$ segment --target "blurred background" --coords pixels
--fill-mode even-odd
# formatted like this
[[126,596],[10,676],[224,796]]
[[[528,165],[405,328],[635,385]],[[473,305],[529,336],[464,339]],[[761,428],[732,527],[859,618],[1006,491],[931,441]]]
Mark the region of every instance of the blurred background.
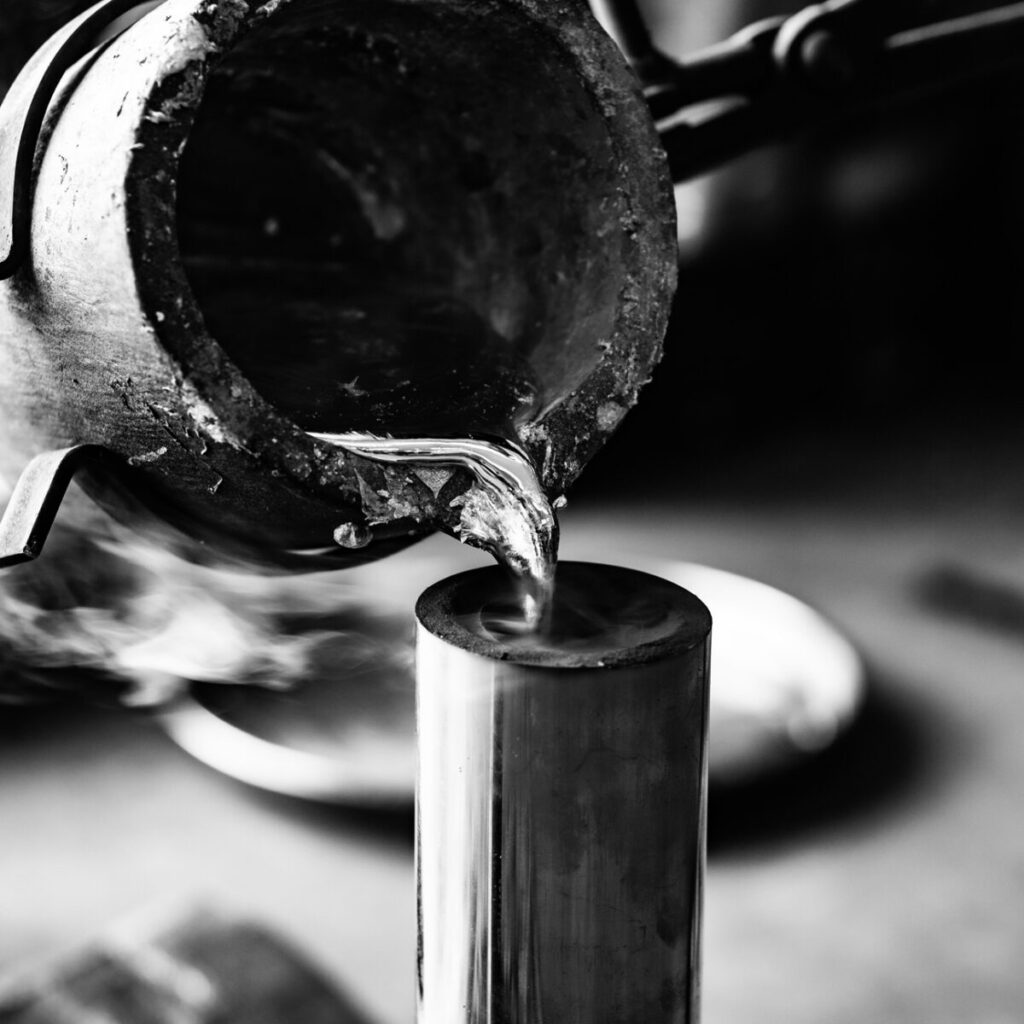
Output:
[[[1020,262],[1021,87],[1011,76],[964,88],[951,95],[825,131],[796,144],[762,150],[709,177],[678,188],[681,280],[662,370],[583,486],[597,488],[634,467],[648,483],[666,473],[660,453],[670,446],[687,466],[671,483],[698,486],[704,473],[730,475],[734,460],[763,462],[783,477],[798,470],[777,462],[816,457],[815,476],[827,472],[826,452],[836,445],[871,446],[877,459],[905,441],[919,458],[929,458],[936,444],[991,430],[996,442],[1016,419],[1017,387],[1009,363],[1021,321],[1015,288]],[[646,0],[658,42],[675,57],[724,38],[749,22],[800,8],[786,3]],[[928,19],[985,5],[932,2],[903,5]],[[655,459],[637,464],[637,451],[659,451]],[[813,480],[786,479],[779,484],[815,485]]]
[[[563,521],[564,555],[666,566],[695,561],[761,580],[809,601],[854,642],[868,667],[855,718],[820,746],[780,768],[712,786],[705,956],[706,1024],[849,1022],[1010,1024],[1024,1013],[1024,831],[1020,824],[1024,711],[1024,423],[1014,354],[1022,328],[1024,76],[1002,75],[932,100],[754,153],[678,190],[680,283],[661,366],[639,403],[575,487]],[[256,915],[297,942],[376,1021],[412,1020],[415,933],[410,806],[337,807],[271,795],[218,775],[179,751],[153,717],[126,714],[71,665],[47,681],[88,701],[5,711],[0,720],[0,969],[12,972],[104,931],[109,923],[155,902],[207,899]],[[762,0],[645,0],[658,44],[678,58],[762,17],[798,9],[798,4]],[[297,587],[269,599],[242,596],[241,584],[200,582],[250,608],[223,674],[302,674],[269,637],[296,631]],[[442,537],[369,569],[344,574],[343,602],[371,591],[398,607],[434,579],[482,559]],[[34,47],[83,2],[0,0],[0,93]],[[98,572],[134,593],[138,568],[120,572],[102,552],[79,561],[73,578],[38,585],[56,609],[93,605]],[[407,711],[390,707],[347,743],[375,745],[391,728],[408,728]],[[150,651],[133,649],[118,685],[135,672],[158,687]],[[927,0],[917,5],[924,20],[988,5]],[[0,670],[17,677],[17,647],[0,641]],[[53,554],[81,549],[69,526]],[[197,642],[182,631],[169,640],[177,651]],[[144,573],[167,581],[167,567],[153,562]]]

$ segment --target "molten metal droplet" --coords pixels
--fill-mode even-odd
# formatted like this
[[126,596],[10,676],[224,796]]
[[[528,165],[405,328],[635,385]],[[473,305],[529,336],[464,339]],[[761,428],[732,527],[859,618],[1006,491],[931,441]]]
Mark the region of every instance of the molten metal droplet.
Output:
[[[459,499],[462,512],[456,535],[461,542],[486,550],[520,582],[520,602],[529,630],[541,627],[551,600],[558,544],[558,523],[553,509],[544,492],[529,456],[512,442],[474,438],[447,439],[433,438],[395,438],[351,432],[342,434],[310,433],[313,438],[367,459],[418,466],[462,466],[474,474],[475,486]],[[360,529],[344,525],[335,532],[335,541],[347,547],[360,546],[348,542],[348,531]]]
[[333,536],[334,541],[340,546],[349,549],[360,549],[366,547],[372,541],[372,533],[369,528],[355,523],[344,523],[335,529]]

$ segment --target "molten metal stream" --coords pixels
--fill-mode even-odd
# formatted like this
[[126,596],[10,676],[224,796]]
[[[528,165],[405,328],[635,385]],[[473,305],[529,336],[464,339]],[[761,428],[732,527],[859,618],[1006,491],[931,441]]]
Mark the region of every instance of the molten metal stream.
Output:
[[519,581],[526,628],[540,629],[551,604],[559,534],[556,515],[542,488],[533,465],[527,455],[511,442],[474,439],[397,438],[381,437],[366,433],[309,433],[312,437],[363,458],[384,462],[457,466],[470,470],[477,483],[462,499],[462,511],[457,536],[461,542],[486,550]]

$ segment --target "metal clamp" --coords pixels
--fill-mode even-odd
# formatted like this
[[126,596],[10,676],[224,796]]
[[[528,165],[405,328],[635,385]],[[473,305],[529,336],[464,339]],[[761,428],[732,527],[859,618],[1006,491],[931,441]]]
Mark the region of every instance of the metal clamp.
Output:
[[31,222],[33,165],[37,148],[49,106],[65,74],[79,61],[98,51],[160,4],[164,0],[103,0],[54,34],[28,62],[11,87],[0,108],[0,280],[12,277],[28,256]]

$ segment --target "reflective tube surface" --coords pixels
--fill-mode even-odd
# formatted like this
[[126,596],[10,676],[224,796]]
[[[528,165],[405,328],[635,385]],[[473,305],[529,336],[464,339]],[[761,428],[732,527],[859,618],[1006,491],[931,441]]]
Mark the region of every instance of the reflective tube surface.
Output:
[[673,584],[632,570],[577,563],[559,565],[552,623],[544,635],[517,633],[508,620],[514,597],[505,574],[494,568],[465,573],[431,587],[418,602],[417,669],[419,752],[417,863],[420,919],[419,1024],[687,1024],[698,1019],[701,905],[704,853],[709,612],[696,598]]

